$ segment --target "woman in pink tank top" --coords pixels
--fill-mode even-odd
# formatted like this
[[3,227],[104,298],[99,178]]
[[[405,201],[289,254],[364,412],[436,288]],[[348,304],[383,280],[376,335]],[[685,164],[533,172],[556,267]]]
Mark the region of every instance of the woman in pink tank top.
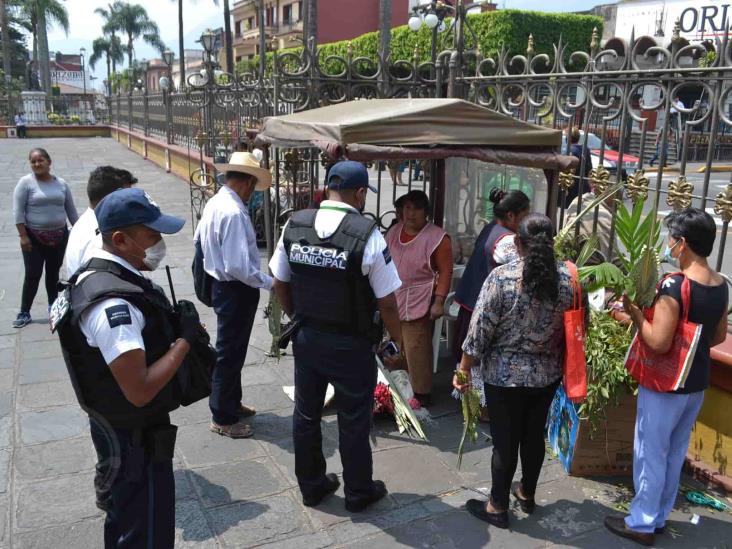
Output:
[[424,407],[429,405],[432,385],[432,336],[434,321],[444,314],[444,301],[450,287],[453,265],[450,239],[442,228],[428,221],[429,200],[425,192],[414,190],[403,196],[403,220],[391,228],[385,237],[392,257],[402,282],[401,288],[396,291],[402,330],[404,351],[412,387],[416,397]]

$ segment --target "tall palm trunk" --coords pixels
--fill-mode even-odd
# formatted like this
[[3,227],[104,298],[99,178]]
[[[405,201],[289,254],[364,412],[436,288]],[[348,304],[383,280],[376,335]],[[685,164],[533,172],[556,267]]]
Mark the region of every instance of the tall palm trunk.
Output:
[[131,69],[133,65],[133,38],[131,34],[128,34],[128,43],[127,47],[128,59],[128,68]]
[[[110,43],[112,48],[114,48],[116,36],[114,32],[111,32]],[[113,57],[111,61],[112,73],[116,73],[116,61]],[[108,64],[109,62],[109,55],[108,57]]]
[[178,16],[179,38],[179,54],[180,88],[185,87],[185,65],[184,42],[183,8],[183,0],[178,0]]
[[106,54],[107,76],[107,85],[105,89],[105,93],[106,95],[110,95],[111,83],[111,76],[112,72],[111,65],[112,63],[110,57],[110,53],[109,50]]
[[38,53],[41,77],[41,87],[47,94],[51,94],[51,82],[49,56],[47,32],[47,22],[45,13],[42,9],[37,12]]
[[229,4],[229,0],[224,0],[225,35],[226,59],[226,72],[232,75],[234,71],[233,58],[233,47],[232,42],[231,21]]
[[[8,17],[5,4],[5,0],[0,0],[0,32],[2,33],[3,43],[3,69],[6,79],[12,78],[11,65],[11,46],[9,34],[9,28]],[[10,95],[9,89],[7,94]]]
[[317,0],[305,0],[307,4],[307,27],[305,30],[305,42],[311,38],[312,38],[316,47],[317,45],[318,24],[317,7]]

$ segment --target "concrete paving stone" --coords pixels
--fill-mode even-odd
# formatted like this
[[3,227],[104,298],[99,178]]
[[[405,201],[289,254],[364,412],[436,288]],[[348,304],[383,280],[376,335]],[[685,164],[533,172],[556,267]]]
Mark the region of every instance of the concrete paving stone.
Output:
[[251,366],[245,366],[242,370],[241,379],[243,387],[277,384],[280,380],[277,375],[270,366],[264,365],[253,365]]
[[0,494],[4,494],[7,490],[8,483],[10,471],[10,464],[11,454],[10,450],[0,450]]
[[[276,439],[262,440],[260,442],[275,463],[287,478],[292,486],[298,482],[295,475],[295,467],[294,444],[293,437],[290,435],[285,437]],[[323,433],[323,454],[326,460],[326,468],[329,473],[334,473],[339,474],[343,471],[338,447],[337,435],[328,432],[324,424]]]
[[179,427],[192,424],[205,422],[210,424],[211,414],[207,399],[202,400],[185,407],[180,407],[171,413],[171,422]]
[[7,416],[5,417],[0,417],[0,448],[8,448],[11,444],[11,431],[13,426],[13,422],[11,417]]
[[3,353],[11,351],[7,350],[14,350],[16,346],[17,338],[13,335],[9,335],[5,336],[0,336],[0,347]]
[[8,494],[0,495],[0,547],[4,546],[7,539],[7,532],[9,531],[10,519],[10,514],[8,511]]
[[225,505],[235,502],[257,499],[284,491],[289,487],[267,457],[252,460],[232,463],[190,470],[190,475],[205,506],[212,507]]
[[282,389],[282,385],[279,381],[275,384],[269,385],[245,386],[242,390],[243,394],[242,401],[247,405],[252,406],[259,412],[281,409],[293,409],[294,405],[293,401],[289,399]]
[[459,476],[452,470],[445,466],[433,449],[421,446],[411,446],[374,453],[374,478],[380,479],[384,481],[392,496],[401,504],[405,504],[433,494],[440,494],[458,489],[462,482]]
[[[50,332],[47,314],[38,315],[36,311],[32,309],[31,314],[33,319],[32,323],[21,330],[21,341],[24,348],[30,343],[49,341],[53,340],[58,341],[58,336]],[[40,302],[43,298],[39,295],[36,299],[36,308],[41,307]],[[46,312],[44,306],[43,311]]]
[[103,535],[104,521],[102,517],[49,528],[38,529],[28,532],[15,534],[13,547],[20,549],[46,549],[51,548],[98,549],[104,545]]
[[288,495],[278,495],[251,502],[244,502],[214,509],[208,511],[212,521],[216,534],[222,538],[225,544],[235,547],[251,547],[311,533],[313,533],[298,505]]
[[356,515],[349,521],[337,523],[331,527],[328,531],[337,544],[349,545],[355,540],[429,516],[429,510],[417,503],[406,506],[393,508],[384,513],[367,516]]
[[31,345],[23,345],[22,356],[23,361],[40,358],[61,358],[63,361],[60,343],[58,337],[54,336],[52,340],[35,342]]
[[77,405],[77,400],[69,378],[59,381],[54,381],[42,383],[34,383],[20,386],[19,397],[19,402],[20,408],[32,410],[56,406],[71,405]]
[[40,383],[52,381],[60,381],[69,379],[68,373],[63,358],[59,355],[58,357],[44,358],[34,358],[26,359],[21,363],[19,371],[19,382],[21,385],[35,383]]
[[264,549],[320,549],[328,547],[333,544],[333,539],[325,532],[315,532],[317,533],[307,534],[274,542],[261,545]]
[[174,472],[175,490],[176,500],[192,499],[196,498],[196,494],[193,488],[189,475],[188,470],[180,468],[176,465],[174,459]]
[[19,413],[20,421],[20,431],[22,443],[27,445],[56,440],[61,440],[77,436],[90,430],[88,416],[78,406],[54,407],[48,410],[23,412]]
[[[71,523],[101,515],[95,504],[95,495],[92,472],[74,475],[68,475],[44,481],[19,486],[17,495],[16,514],[16,526],[22,530],[43,528],[51,526]],[[60,545],[65,548],[71,545]]]
[[209,422],[179,427],[176,444],[184,459],[187,466],[193,468],[229,462],[246,460],[267,455],[258,441],[253,438],[236,440],[213,433],[209,429]]
[[458,454],[457,448],[441,451],[437,451],[440,458],[450,470],[455,472],[462,480],[465,485],[472,485],[483,482],[490,482],[491,476],[492,444],[483,437],[482,437],[474,444],[467,442],[460,469],[457,468]]
[[275,410],[259,413],[248,419],[254,431],[254,436],[260,440],[269,440],[282,438],[287,436],[291,436],[292,430],[292,410]]
[[[341,485],[335,493],[322,501],[317,507],[304,507],[306,513],[316,528],[327,529],[338,523],[351,521],[358,522],[365,522],[376,516],[384,514],[398,507],[396,501],[389,495],[368,507],[357,515],[346,511],[343,479],[340,474]],[[292,497],[297,501],[301,502],[301,496],[298,486],[291,490]]]
[[14,370],[3,370],[3,374],[0,377],[0,392],[6,393],[7,392],[14,392],[15,374]]
[[14,396],[12,392],[5,392],[0,394],[0,417],[4,417],[10,414],[12,411],[13,398]]
[[190,548],[203,549],[218,547],[214,534],[199,504],[196,500],[176,501],[175,534],[175,546],[177,549]]
[[96,460],[96,454],[90,437],[81,437],[70,439],[50,442],[29,446],[22,446],[17,448],[14,460],[15,467],[21,481],[26,482],[61,475],[93,470]]

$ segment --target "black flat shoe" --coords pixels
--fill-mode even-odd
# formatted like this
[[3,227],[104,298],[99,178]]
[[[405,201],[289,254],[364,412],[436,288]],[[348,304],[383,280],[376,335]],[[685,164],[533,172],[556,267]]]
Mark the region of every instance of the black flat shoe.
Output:
[[346,500],[345,506],[348,511],[354,513],[360,512],[370,505],[380,500],[386,496],[388,492],[384,483],[379,480],[373,480],[373,491],[371,495],[355,500]]
[[337,475],[332,473],[326,474],[326,484],[320,493],[314,496],[308,497],[303,497],[303,505],[310,507],[316,506],[324,499],[336,491],[340,485]]
[[486,522],[496,527],[503,529],[507,529],[509,525],[508,520],[508,515],[507,511],[496,513],[489,513],[486,509],[487,502],[475,499],[471,499],[466,502],[466,508],[469,513],[477,518]]
[[520,497],[519,492],[519,485],[517,484],[511,488],[511,493],[518,502],[522,511],[527,514],[532,514],[535,510],[536,506],[534,498],[524,498]]

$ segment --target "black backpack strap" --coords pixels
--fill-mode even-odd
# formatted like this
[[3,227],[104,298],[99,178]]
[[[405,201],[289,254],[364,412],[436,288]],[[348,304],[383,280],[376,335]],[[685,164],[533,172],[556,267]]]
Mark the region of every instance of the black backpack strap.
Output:
[[340,230],[343,234],[357,239],[363,242],[363,246],[367,242],[378,223],[373,219],[368,218],[357,213],[347,213],[341,225]]

